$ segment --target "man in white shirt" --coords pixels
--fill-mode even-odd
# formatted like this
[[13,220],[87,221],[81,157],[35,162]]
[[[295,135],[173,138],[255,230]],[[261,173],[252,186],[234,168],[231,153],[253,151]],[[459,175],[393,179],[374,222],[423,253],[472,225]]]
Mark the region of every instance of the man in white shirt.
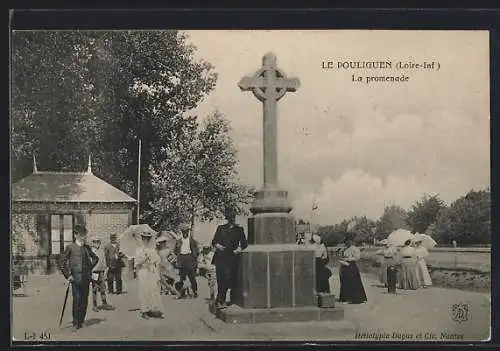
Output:
[[177,256],[178,267],[179,269],[180,283],[184,283],[186,277],[189,279],[195,299],[198,295],[197,288],[196,273],[199,250],[198,245],[195,240],[190,235],[191,224],[184,223],[179,226],[182,236],[177,240],[174,248],[174,252]]

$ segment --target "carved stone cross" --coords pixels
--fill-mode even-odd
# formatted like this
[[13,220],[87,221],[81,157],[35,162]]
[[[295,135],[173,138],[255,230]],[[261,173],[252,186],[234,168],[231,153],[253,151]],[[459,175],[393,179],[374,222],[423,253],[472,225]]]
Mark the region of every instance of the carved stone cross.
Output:
[[285,74],[276,65],[276,56],[272,53],[267,53],[263,58],[263,66],[252,77],[244,77],[239,83],[240,89],[244,91],[252,91],[256,98],[263,102],[263,125],[264,179],[264,189],[270,189],[277,188],[278,182],[277,163],[277,101],[281,99],[287,92],[294,92],[299,88],[300,84],[299,79],[295,78],[287,78]]

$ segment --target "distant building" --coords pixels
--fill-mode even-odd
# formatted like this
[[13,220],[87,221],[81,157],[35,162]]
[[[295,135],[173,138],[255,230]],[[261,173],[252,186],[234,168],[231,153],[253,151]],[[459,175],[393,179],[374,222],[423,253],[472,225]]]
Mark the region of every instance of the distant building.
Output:
[[90,158],[87,172],[41,172],[37,170],[35,160],[33,173],[13,184],[12,189],[12,255],[15,260],[21,260],[28,265],[31,271],[44,274],[52,273],[56,267],[55,261],[68,244],[74,240],[73,233],[74,224],[81,223],[86,225],[90,236],[100,236],[104,245],[109,239],[109,235],[113,233],[118,235],[132,223],[132,213],[137,201],[123,192],[94,175],[91,170]]

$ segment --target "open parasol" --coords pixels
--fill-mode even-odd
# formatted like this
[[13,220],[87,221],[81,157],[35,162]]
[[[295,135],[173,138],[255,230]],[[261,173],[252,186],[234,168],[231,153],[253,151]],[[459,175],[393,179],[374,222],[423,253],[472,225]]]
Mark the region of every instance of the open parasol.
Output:
[[132,225],[127,228],[119,237],[120,247],[120,251],[124,254],[129,258],[133,257],[137,248],[141,245],[140,233],[149,233],[153,235],[153,239],[158,233],[152,229],[148,224],[140,224],[138,225]]
[[413,239],[413,242],[421,241],[422,243],[421,245],[427,249],[431,249],[437,245],[437,242],[430,236],[426,234],[416,233]]
[[403,229],[398,229],[393,232],[387,237],[387,241],[390,246],[403,246],[404,244],[407,240],[412,240],[414,237],[414,233],[413,235],[410,231]]

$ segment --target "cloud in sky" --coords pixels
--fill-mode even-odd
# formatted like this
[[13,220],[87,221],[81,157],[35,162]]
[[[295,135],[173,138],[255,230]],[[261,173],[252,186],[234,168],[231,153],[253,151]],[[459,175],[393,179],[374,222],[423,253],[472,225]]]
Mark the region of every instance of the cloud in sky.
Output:
[[[385,205],[394,203],[408,208],[425,193],[437,193],[449,203],[472,189],[486,188],[490,184],[489,91],[489,49],[487,32],[458,31],[188,31],[189,39],[197,48],[197,55],[214,65],[219,75],[217,87],[194,112],[202,117],[217,109],[227,116],[231,122],[240,160],[239,170],[241,179],[256,186],[262,184],[262,105],[251,92],[241,92],[237,85],[242,76],[254,74],[260,66],[262,56],[269,51],[276,53],[278,66],[290,77],[299,77],[301,85],[297,92],[288,94],[278,102],[278,127],[279,177],[280,185],[289,191],[296,217],[309,218],[313,196],[320,205],[313,220],[320,224],[333,224],[350,215],[366,215],[375,219],[381,215]],[[439,62],[440,70],[404,71],[411,79],[405,83],[356,83],[351,81],[351,74],[380,75],[377,71],[322,69],[321,62],[330,61],[387,61]],[[393,70],[385,74],[396,75],[404,72]]]

